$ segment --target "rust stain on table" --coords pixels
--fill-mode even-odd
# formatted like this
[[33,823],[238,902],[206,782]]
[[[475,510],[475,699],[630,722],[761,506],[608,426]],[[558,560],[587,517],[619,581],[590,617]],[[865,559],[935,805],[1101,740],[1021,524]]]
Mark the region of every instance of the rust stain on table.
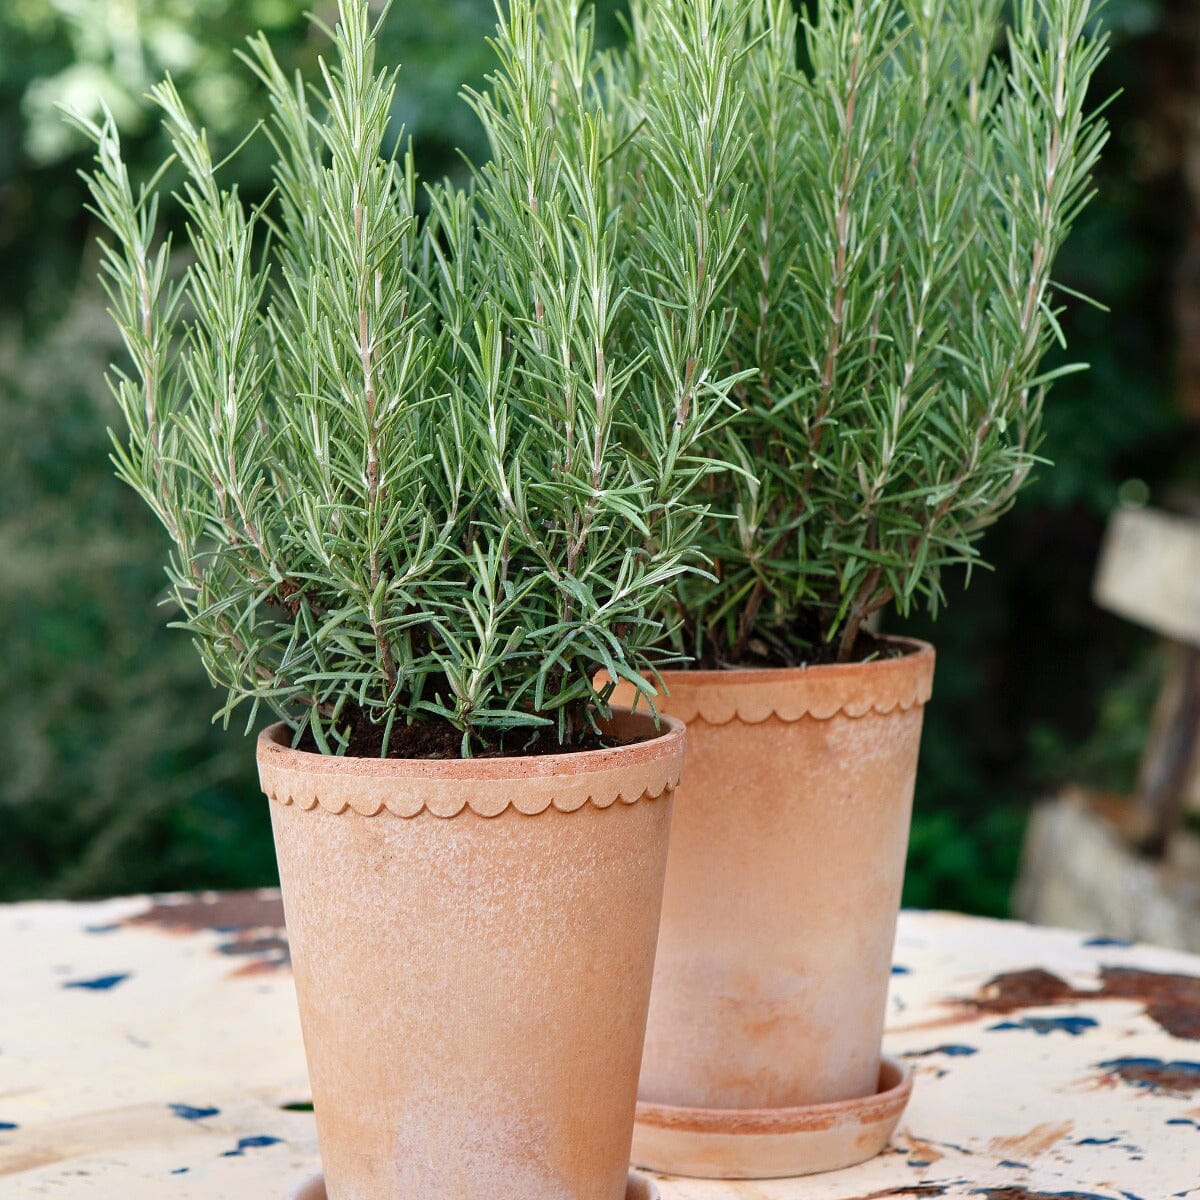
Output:
[[1131,1001],[1143,1005],[1147,1016],[1173,1037],[1186,1040],[1200,1040],[1200,976],[1112,966],[1101,966],[1097,987],[1077,988],[1045,968],[1027,968],[995,976],[984,985],[976,996],[951,1001],[952,1016],[927,1022],[926,1028],[955,1024],[986,1015],[1007,1016],[1029,1008],[1052,1008],[1106,1000]]
[[1073,1121],[1068,1120],[1058,1123],[1041,1123],[1024,1133],[1019,1135],[992,1139],[989,1145],[990,1149],[1004,1160],[1013,1160],[1031,1158],[1043,1154],[1069,1135],[1074,1127]]
[[266,974],[290,965],[290,952],[286,936],[282,901],[276,891],[242,891],[154,897],[144,910],[125,919],[124,926],[149,928],[180,936],[204,932],[219,933],[223,939],[215,947],[216,952],[226,956],[251,960],[238,966],[231,974],[242,977]]
[[191,933],[205,930],[225,932],[237,930],[269,928],[284,930],[284,915],[282,901],[276,892],[242,891],[152,898],[144,911],[126,918],[123,923],[130,926],[149,926],[182,933]]

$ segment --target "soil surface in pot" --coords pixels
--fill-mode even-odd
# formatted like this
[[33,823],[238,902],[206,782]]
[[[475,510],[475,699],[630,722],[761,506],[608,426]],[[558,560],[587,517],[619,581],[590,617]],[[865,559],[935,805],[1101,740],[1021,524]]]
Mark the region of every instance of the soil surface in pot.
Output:
[[[826,641],[817,623],[798,619],[789,626],[783,627],[769,637],[754,637],[748,643],[745,651],[736,662],[728,662],[721,657],[720,648],[710,649],[695,662],[671,669],[686,670],[699,670],[785,668],[837,664],[837,639]],[[844,662],[850,664],[863,663],[874,659],[903,657],[912,651],[896,645],[895,641],[864,631],[859,633],[851,655]]]
[[[445,719],[433,718],[412,725],[393,726],[385,757],[383,750],[383,729],[362,718],[353,719],[353,731],[346,753],[348,757],[423,760],[450,760],[462,758],[462,732]],[[604,737],[588,729],[575,743],[565,746],[559,742],[553,727],[511,730],[495,747],[476,747],[471,757],[482,759],[513,757],[536,757],[623,747],[651,739],[640,737]],[[310,731],[306,731],[297,748],[308,753],[319,753],[320,749]]]

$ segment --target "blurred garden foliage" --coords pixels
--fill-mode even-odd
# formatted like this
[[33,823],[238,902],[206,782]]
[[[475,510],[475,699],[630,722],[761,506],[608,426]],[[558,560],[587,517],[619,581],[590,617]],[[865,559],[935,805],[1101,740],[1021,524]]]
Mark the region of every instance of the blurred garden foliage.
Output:
[[[88,112],[103,99],[117,116],[134,166],[159,162],[164,144],[142,93],[168,69],[204,123],[220,134],[264,105],[235,54],[247,35],[263,27],[285,64],[311,68],[325,37],[304,19],[309,0],[6,0],[0,7],[0,507],[0,829],[0,899],[270,883],[275,875],[267,814],[256,788],[251,744],[208,723],[215,701],[185,635],[165,629],[162,533],[111,473],[105,430],[116,413],[101,376],[119,347],[95,282],[95,252],[77,173],[87,153],[55,109],[65,103]],[[1157,675],[1149,638],[1094,609],[1089,590],[1098,539],[1123,482],[1138,477],[1155,496],[1181,477],[1194,451],[1173,408],[1172,276],[1187,214],[1178,168],[1161,133],[1180,47],[1164,31],[1171,0],[1111,0],[1105,13],[1117,40],[1099,89],[1124,92],[1110,111],[1115,137],[1098,180],[1100,193],[1062,257],[1062,280],[1108,304],[1113,315],[1074,305],[1066,316],[1072,358],[1092,362],[1092,372],[1059,383],[1048,406],[1046,454],[1056,462],[993,533],[983,553],[998,569],[949,590],[950,606],[934,626],[914,619],[904,629],[932,638],[939,648],[938,679],[926,726],[907,897],[910,903],[1004,913],[1028,803],[1068,776],[1116,788],[1130,783]],[[395,117],[413,137],[425,177],[464,169],[454,148],[480,153],[474,120],[456,93],[488,67],[492,0],[397,0],[383,32],[382,54],[402,63]],[[267,188],[264,146],[253,140],[226,168],[249,196]],[[610,2],[600,6],[610,36],[616,26]]]

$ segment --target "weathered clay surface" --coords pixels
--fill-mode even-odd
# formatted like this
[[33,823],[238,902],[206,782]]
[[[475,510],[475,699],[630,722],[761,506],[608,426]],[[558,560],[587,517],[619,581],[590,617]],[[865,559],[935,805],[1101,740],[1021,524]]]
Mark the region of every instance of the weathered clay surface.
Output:
[[[647,1103],[695,1108],[786,1108],[872,1096],[876,1087],[892,943],[902,884],[924,702],[930,694],[935,654],[923,643],[904,643],[909,654],[862,664],[771,670],[667,673],[663,710],[689,722],[688,774],[678,790],[659,945],[639,1095]],[[630,702],[620,688],[615,701]]]
[[674,721],[657,737],[648,716],[623,717],[617,735],[643,734],[650,741],[578,755],[440,763],[352,760],[344,764],[287,749],[278,726],[260,739],[260,764],[271,811],[328,1200],[624,1200],[634,1104],[671,814],[671,791],[683,763],[684,729]]
[[[134,898],[83,904],[43,903],[0,907],[0,1193],[7,1200],[62,1196],[78,1200],[286,1200],[321,1169],[291,977],[285,965],[255,976],[240,975],[223,947],[240,930],[268,934],[276,893],[257,893],[249,900],[200,897],[201,907],[222,915],[210,924],[199,910],[186,924],[138,919],[158,908],[195,905],[195,897]],[[904,913],[900,916],[885,1049],[913,1065],[917,1083],[890,1149],[868,1163],[830,1175],[749,1183],[658,1177],[662,1200],[887,1200],[892,1197],[1012,1200],[1166,1200],[1196,1192],[1200,1091],[1188,1094],[1198,1042],[1170,1032],[1200,1021],[1200,957],[1061,931],[933,913]],[[1172,1017],[1164,1024],[1154,1013],[1169,997]]]

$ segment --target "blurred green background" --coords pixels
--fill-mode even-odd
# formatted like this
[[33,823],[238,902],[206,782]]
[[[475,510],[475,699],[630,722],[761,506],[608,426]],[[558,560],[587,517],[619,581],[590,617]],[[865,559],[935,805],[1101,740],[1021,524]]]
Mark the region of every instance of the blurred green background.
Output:
[[[255,786],[251,743],[209,723],[216,702],[185,635],[165,629],[162,533],[110,473],[106,428],[115,418],[102,373],[119,348],[95,280],[96,254],[76,172],[85,162],[79,142],[57,115],[59,103],[91,111],[102,98],[121,122],[131,159],[148,173],[164,146],[141,94],[168,69],[208,128],[231,145],[263,104],[234,51],[257,28],[267,29],[283,61],[311,68],[324,39],[302,16],[311,0],[5,0],[0,7],[0,702],[0,900],[271,883],[274,869],[267,812]],[[1115,46],[1099,86],[1104,94],[1124,89],[1111,110],[1115,138],[1097,182],[1100,195],[1071,241],[1059,277],[1107,304],[1111,315],[1073,304],[1066,317],[1072,357],[1093,363],[1090,374],[1061,383],[1050,400],[1045,453],[1055,461],[989,539],[985,553],[998,569],[949,583],[950,606],[933,626],[924,616],[888,624],[933,639],[940,650],[935,696],[927,717],[906,899],[911,904],[1004,914],[1029,804],[1068,779],[1117,790],[1130,785],[1162,665],[1151,637],[1095,610],[1088,591],[1105,518],[1121,494],[1161,499],[1194,476],[1198,437],[1177,406],[1173,293],[1189,220],[1178,129],[1196,71],[1196,49],[1174,35],[1172,23],[1192,0],[1111,0],[1106,11]],[[455,93],[487,69],[492,0],[397,0],[382,37],[387,60],[403,62],[396,116],[414,137],[426,176],[463,169],[454,148],[480,152],[473,120]],[[268,170],[260,139],[237,157],[230,173],[250,195],[265,193]],[[602,17],[612,33],[612,3]]]

